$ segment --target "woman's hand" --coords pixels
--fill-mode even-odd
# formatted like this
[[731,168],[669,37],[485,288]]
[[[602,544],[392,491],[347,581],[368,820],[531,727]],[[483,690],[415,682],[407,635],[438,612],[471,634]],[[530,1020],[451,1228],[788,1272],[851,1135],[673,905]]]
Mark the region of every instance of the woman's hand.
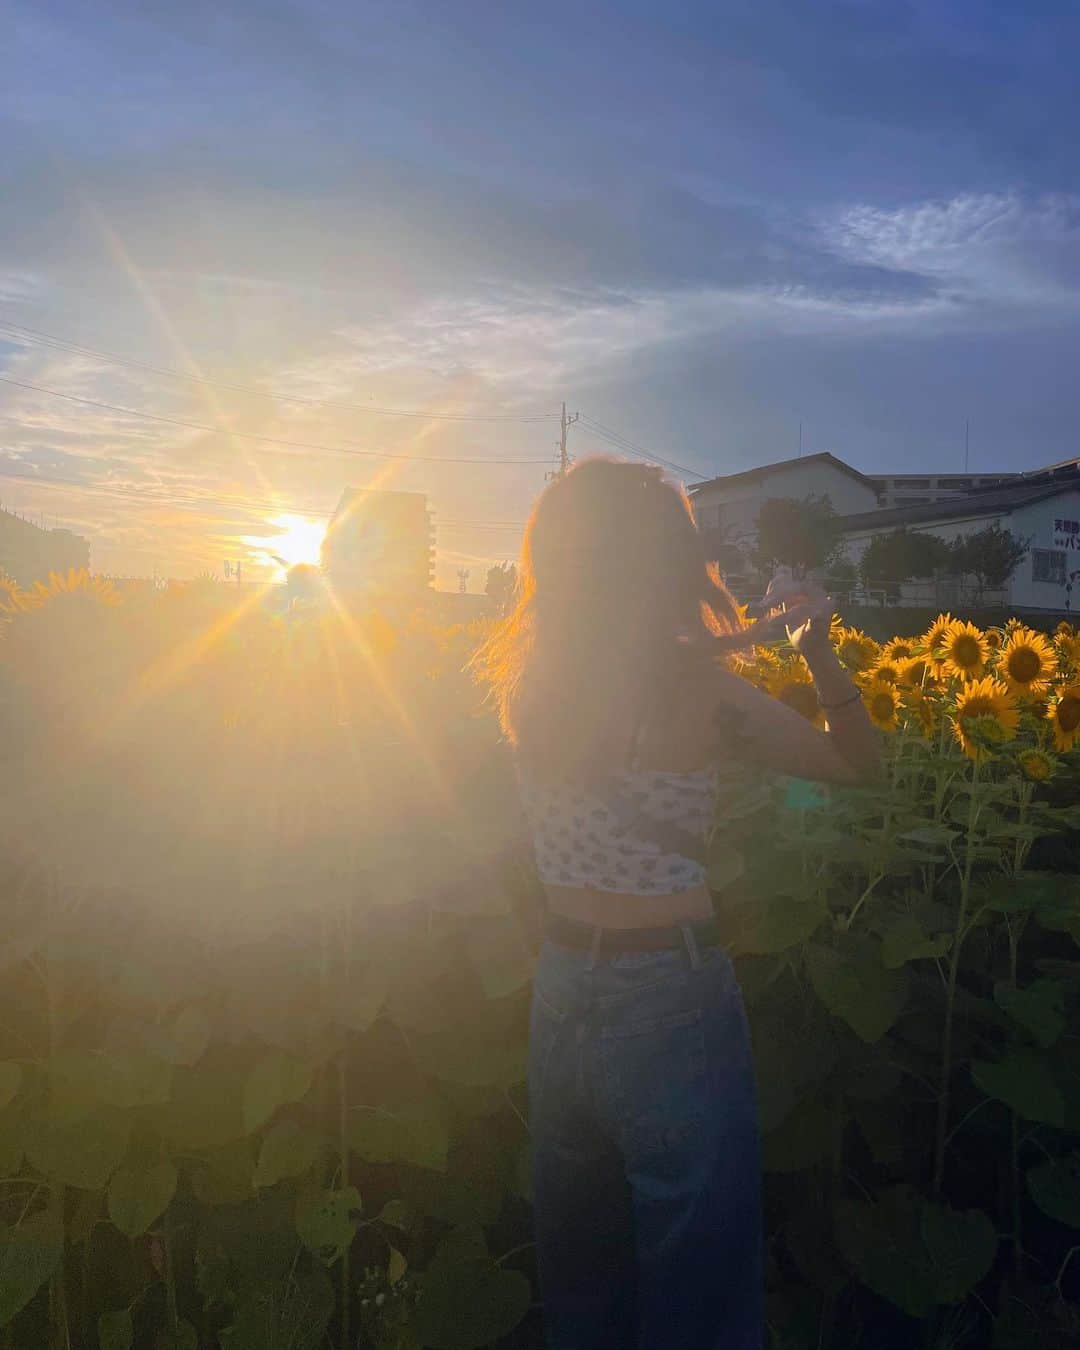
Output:
[[793,648],[807,659],[827,649],[833,609],[831,598],[812,580],[796,578],[790,568],[780,568],[771,580],[762,601],[753,608],[768,616],[753,626],[753,632],[763,634],[754,640],[760,642],[774,640],[784,632]]

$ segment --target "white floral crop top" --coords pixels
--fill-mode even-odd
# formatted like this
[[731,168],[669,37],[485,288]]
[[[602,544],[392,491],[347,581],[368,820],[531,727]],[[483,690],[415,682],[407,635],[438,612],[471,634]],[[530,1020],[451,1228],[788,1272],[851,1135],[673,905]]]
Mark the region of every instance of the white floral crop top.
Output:
[[710,767],[685,773],[635,768],[612,776],[600,787],[587,789],[569,784],[540,784],[519,768],[522,802],[532,833],[540,879],[549,884],[645,895],[657,895],[686,891],[705,883],[706,835],[714,821],[717,802],[717,770]]

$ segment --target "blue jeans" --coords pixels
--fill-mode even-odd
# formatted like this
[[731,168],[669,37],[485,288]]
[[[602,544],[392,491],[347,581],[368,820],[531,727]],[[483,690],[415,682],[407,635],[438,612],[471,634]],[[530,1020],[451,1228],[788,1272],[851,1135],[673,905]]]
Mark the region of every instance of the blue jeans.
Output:
[[600,956],[545,940],[535,974],[530,1027],[529,1087],[535,1223],[540,1285],[549,1350],[761,1350],[763,1283],[759,1145],[754,1082],[746,1017],[731,963],[722,946],[698,948],[693,932],[684,928],[685,948],[617,953]]

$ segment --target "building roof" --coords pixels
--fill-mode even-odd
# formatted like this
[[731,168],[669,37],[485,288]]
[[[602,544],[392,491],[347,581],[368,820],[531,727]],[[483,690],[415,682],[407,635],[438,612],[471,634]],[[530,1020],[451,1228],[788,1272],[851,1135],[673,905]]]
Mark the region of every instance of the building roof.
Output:
[[1055,483],[1045,482],[1030,483],[1020,478],[1006,485],[978,490],[930,503],[884,508],[843,516],[839,519],[843,530],[847,534],[878,528],[885,530],[909,524],[1006,514],[1021,506],[1058,496],[1080,487],[1080,482],[1072,480]]
[[820,452],[777,462],[730,474],[717,476],[694,485],[688,489],[691,495],[709,487],[751,482],[768,476],[786,468],[817,463],[829,464],[873,490],[875,482],[829,452]]

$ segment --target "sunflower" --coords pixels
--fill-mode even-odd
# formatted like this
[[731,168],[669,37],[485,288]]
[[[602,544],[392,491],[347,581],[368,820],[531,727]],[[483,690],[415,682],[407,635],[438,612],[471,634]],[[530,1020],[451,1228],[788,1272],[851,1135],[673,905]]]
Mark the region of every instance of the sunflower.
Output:
[[50,572],[48,583],[37,582],[32,594],[39,603],[45,604],[59,596],[68,595],[81,595],[89,597],[107,606],[113,607],[123,603],[123,597],[112,583],[98,576],[93,576],[85,569],[73,569],[65,573]]
[[1076,631],[1073,625],[1070,621],[1062,620],[1057,625],[1055,629],[1055,636],[1060,637],[1070,636],[1074,635]]
[[1080,671],[1080,636],[1072,632],[1063,632],[1059,631],[1056,640],[1056,645],[1063,667],[1068,671]]
[[1002,649],[997,672],[1016,693],[1036,693],[1046,688],[1053,674],[1055,665],[1055,652],[1044,636],[1027,628],[1016,628]]
[[934,684],[933,663],[926,657],[916,656],[900,663],[897,684],[903,687],[914,688],[930,687]]
[[1019,714],[1015,696],[1006,684],[992,677],[969,681],[958,694],[954,724],[955,734],[966,754],[973,759],[987,758],[990,744],[999,744],[1014,737],[1019,723]]
[[900,696],[893,683],[882,680],[873,680],[863,689],[863,700],[871,720],[882,731],[893,731],[897,729],[900,706]]
[[941,661],[938,655],[938,651],[942,644],[945,635],[954,621],[950,613],[946,612],[938,615],[921,639],[919,645],[935,664],[935,668],[940,668]]
[[1072,683],[1062,687],[1057,696],[1050,704],[1047,715],[1051,722],[1054,744],[1059,751],[1067,751],[1071,749],[1080,733],[1080,684]]
[[913,715],[924,738],[928,740],[932,739],[936,728],[935,706],[932,700],[925,695],[921,688],[916,687],[903,691],[902,696],[904,708]]
[[894,637],[885,644],[882,651],[882,659],[889,662],[898,663],[908,660],[915,655],[915,640],[910,638]]
[[880,648],[875,640],[855,628],[838,628],[834,635],[834,639],[839,660],[850,672],[861,673],[866,672],[875,664],[880,654]]
[[988,647],[991,652],[996,652],[1002,647],[1003,634],[997,629],[992,628],[985,631],[984,636]]
[[898,683],[902,669],[901,662],[884,658],[872,667],[867,676],[868,682],[881,681],[890,684]]
[[942,654],[942,663],[946,672],[968,681],[983,674],[988,656],[988,650],[983,632],[971,623],[953,619],[943,634],[938,649]]
[[823,719],[823,715],[809,670],[801,657],[797,657],[779,664],[766,674],[765,687],[771,695],[791,708],[812,723],[820,725]]
[[1032,748],[1020,752],[1017,756],[1017,762],[1024,775],[1030,780],[1038,782],[1046,781],[1053,777],[1058,765],[1054,758],[1041,749]]

